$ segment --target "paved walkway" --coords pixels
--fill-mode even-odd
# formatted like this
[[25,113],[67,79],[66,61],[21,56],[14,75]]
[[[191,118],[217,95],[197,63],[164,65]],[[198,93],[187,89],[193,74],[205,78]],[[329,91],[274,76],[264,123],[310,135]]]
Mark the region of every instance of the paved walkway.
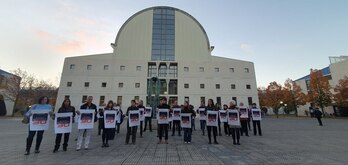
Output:
[[[23,155],[25,147],[25,141],[27,134],[27,126],[22,124],[19,118],[0,118],[0,164],[82,164],[200,164],[238,164],[337,164],[347,164],[348,160],[348,127],[348,120],[340,119],[323,119],[324,127],[317,126],[316,120],[305,118],[267,118],[262,121],[263,133],[262,137],[258,136],[242,137],[240,146],[236,146],[232,144],[232,138],[224,136],[218,137],[219,145],[209,145],[207,136],[202,136],[200,131],[194,131],[193,136],[193,142],[190,144],[183,144],[183,137],[175,136],[169,136],[169,145],[163,144],[157,145],[156,132],[144,132],[144,138],[137,138],[137,145],[125,145],[125,126],[124,124],[120,134],[116,135],[115,140],[111,141],[109,148],[101,148],[101,137],[97,135],[97,129],[94,130],[90,146],[90,150],[75,151],[76,143],[73,139],[77,136],[76,126],[72,134],[67,153],[61,150],[57,153],[52,153],[55,138],[51,121],[51,129],[45,132],[43,141],[40,149],[42,153],[36,154],[32,153],[27,156]],[[199,127],[198,121],[195,128]]]

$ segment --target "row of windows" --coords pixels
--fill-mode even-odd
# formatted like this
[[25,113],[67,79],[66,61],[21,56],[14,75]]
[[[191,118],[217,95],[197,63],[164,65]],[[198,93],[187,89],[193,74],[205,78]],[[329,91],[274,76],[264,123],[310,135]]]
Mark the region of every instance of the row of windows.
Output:
[[[205,68],[203,67],[199,67],[199,71],[202,72],[206,71],[205,70]],[[220,72],[220,68],[219,67],[215,67],[214,70],[216,72]],[[235,68],[229,68],[229,72],[235,72]],[[184,67],[184,71],[187,72],[189,72],[189,67]],[[249,68],[244,68],[244,72],[247,73],[249,73]]]
[[[231,86],[231,89],[236,89],[236,85],[235,84],[231,84],[230,88]],[[205,84],[200,84],[200,89],[205,89]],[[251,85],[250,84],[246,84],[246,89],[251,89]],[[189,88],[189,84],[185,83],[187,84],[184,84],[184,88],[188,89]],[[215,88],[218,89],[220,89],[220,84],[215,84]]]
[[[121,67],[120,65],[120,69],[121,71],[125,71],[126,67],[127,66],[122,65]],[[205,70],[205,68],[203,67],[199,67],[199,71],[202,72],[206,71]],[[246,73],[250,73],[249,68],[244,68],[244,72]],[[220,72],[220,68],[219,67],[215,67],[214,70],[216,72]],[[87,70],[92,70],[92,65],[87,65]],[[104,70],[109,70],[109,65],[104,65]],[[136,66],[136,71],[141,71],[141,66]],[[189,67],[184,67],[184,70],[185,72],[189,72]],[[229,68],[229,72],[235,72],[235,68]],[[75,64],[71,64],[70,67],[70,69],[75,69]],[[150,64],[148,69],[153,68],[153,66],[152,64],[150,68]],[[176,65],[175,67],[177,67]],[[155,66],[154,68],[156,68]]]
[[[76,64],[75,66],[75,64],[70,64],[70,68],[71,70],[75,69]],[[109,65],[104,65],[103,69],[105,70],[109,70]],[[120,70],[123,71],[127,68],[123,65],[121,67],[120,65]],[[87,70],[92,70],[92,65],[87,65]],[[136,71],[141,71],[141,66],[136,66]]]
[[[106,103],[105,96],[100,96],[99,99],[99,106],[101,106]],[[168,104],[170,105],[175,101],[179,99],[176,97],[170,97],[169,100]],[[122,96],[117,96],[117,99],[116,104],[122,105]],[[216,103],[222,106],[221,97],[216,97]],[[206,97],[202,96],[201,98],[200,96],[200,102],[206,104]],[[88,96],[87,95],[83,95],[82,97],[82,101],[80,102],[85,103],[86,101]],[[248,97],[248,105],[250,105],[254,102],[253,101],[252,97]],[[190,97],[186,96],[185,96],[184,99],[184,101],[188,101],[189,103]],[[134,96],[134,100],[138,100],[141,98],[138,96]],[[237,102],[237,97],[233,97],[233,95],[231,99]],[[65,99],[66,98],[70,99],[70,95],[65,95]],[[223,103],[226,104],[228,105],[228,103]],[[221,106],[220,108],[222,108]]]
[[[118,86],[119,88],[123,88],[124,84],[123,82],[119,82]],[[84,85],[84,87],[88,87],[90,86],[90,82],[85,82]],[[106,82],[102,82],[101,85],[101,87],[106,87],[107,85],[107,83]],[[135,83],[135,88],[140,88],[140,83]],[[72,86],[72,82],[67,82],[67,87],[71,87]],[[235,84],[231,84],[231,89],[236,89],[236,85]],[[250,84],[246,84],[246,89],[251,89],[251,85]],[[189,84],[185,83],[184,86],[184,88],[188,89],[189,88]],[[203,89],[205,89],[205,84],[200,84],[200,88]],[[215,84],[215,88],[218,89],[220,89],[220,84]]]
[[[84,87],[90,87],[90,82],[84,82]],[[120,82],[118,85],[119,88],[123,88],[124,84],[123,82]],[[107,86],[107,82],[102,82],[101,85],[101,87],[106,87]],[[67,82],[67,87],[72,87],[72,82]],[[135,88],[140,88],[140,83],[135,83]]]

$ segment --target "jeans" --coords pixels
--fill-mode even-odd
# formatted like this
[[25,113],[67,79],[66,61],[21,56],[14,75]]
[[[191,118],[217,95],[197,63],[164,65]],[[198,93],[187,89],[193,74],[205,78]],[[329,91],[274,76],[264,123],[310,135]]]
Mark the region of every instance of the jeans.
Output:
[[159,128],[159,133],[158,131],[159,136],[159,140],[162,140],[163,134],[164,132],[165,136],[165,140],[168,140],[168,124],[158,124]]
[[248,134],[247,122],[249,121],[245,120],[241,120],[241,129],[240,130],[242,137],[244,132],[246,135],[246,136],[250,136]]
[[202,132],[203,136],[205,132],[206,123],[206,120],[200,120],[200,124]]
[[[61,140],[63,135],[62,133],[58,133],[57,135],[56,133],[55,145],[55,149],[58,150],[60,146]],[[70,133],[64,133],[64,139],[63,146],[65,149],[68,145],[68,144]]]
[[104,128],[103,131],[102,136],[102,140],[103,144],[106,143],[108,143],[109,138],[111,133],[112,133],[111,130],[112,132],[112,128]]
[[26,147],[26,151],[28,151],[29,152],[32,145],[33,140],[36,133],[37,133],[36,144],[35,150],[39,150],[43,137],[44,130],[43,132],[43,130],[41,131],[30,131],[29,129],[29,133],[27,138]]
[[175,133],[175,129],[179,130],[178,131],[178,134],[181,135],[181,127],[180,120],[174,120],[173,123],[172,131],[172,135],[176,134]]
[[84,138],[85,140],[85,148],[88,148],[88,146],[90,142],[90,140],[92,129],[79,129],[78,135],[77,148],[78,149],[80,149],[83,141]]
[[236,143],[237,140],[237,143],[239,143],[240,135],[240,128],[230,128],[230,131],[232,134],[233,143]]
[[150,117],[145,117],[145,122],[144,131],[146,131],[147,125],[148,123],[150,131],[152,131],[152,124],[151,126],[152,122],[152,118]]
[[192,129],[190,128],[183,128],[184,132],[184,142],[191,142]]
[[132,136],[132,143],[135,143],[136,142],[136,138],[137,126],[131,127],[130,128],[128,124],[127,126],[127,131],[126,140],[126,144],[128,144],[130,139],[131,134]]
[[[257,131],[259,135],[262,136],[261,128],[260,123],[260,121],[252,121],[253,125],[253,131],[255,136],[257,133]],[[257,130],[256,128],[257,125]]]
[[217,127],[211,126],[207,126],[208,135],[209,141],[210,144],[211,142],[211,129],[213,132],[214,142],[218,141],[216,140],[217,132]]

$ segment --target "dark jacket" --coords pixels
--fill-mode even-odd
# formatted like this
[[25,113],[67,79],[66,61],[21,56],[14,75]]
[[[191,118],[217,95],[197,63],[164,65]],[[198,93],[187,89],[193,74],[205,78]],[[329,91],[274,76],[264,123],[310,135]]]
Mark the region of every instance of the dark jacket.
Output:
[[322,117],[322,113],[319,109],[315,109],[314,112],[315,117],[317,118],[321,118]]
[[[72,112],[73,116],[72,115],[73,119],[72,117],[72,123],[76,122],[75,121],[75,118],[76,114],[75,107],[71,106],[69,107],[63,107],[59,108],[58,112],[56,113],[67,113]],[[54,118],[53,115],[52,117]]]

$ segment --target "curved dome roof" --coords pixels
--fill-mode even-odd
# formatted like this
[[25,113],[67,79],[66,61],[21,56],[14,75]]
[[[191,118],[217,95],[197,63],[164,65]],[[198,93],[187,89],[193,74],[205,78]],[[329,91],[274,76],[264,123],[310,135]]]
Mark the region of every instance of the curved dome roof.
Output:
[[120,35],[126,26],[132,19],[141,14],[147,11],[152,10],[158,8],[165,8],[172,9],[185,15],[192,19],[200,28],[205,36],[205,38],[207,43],[207,47],[209,50],[210,46],[209,39],[206,32],[201,24],[192,16],[186,12],[177,8],[166,6],[154,6],[156,7],[152,7],[144,9],[134,14],[122,25],[117,34],[115,42],[116,46],[118,46],[117,45],[119,38]]

